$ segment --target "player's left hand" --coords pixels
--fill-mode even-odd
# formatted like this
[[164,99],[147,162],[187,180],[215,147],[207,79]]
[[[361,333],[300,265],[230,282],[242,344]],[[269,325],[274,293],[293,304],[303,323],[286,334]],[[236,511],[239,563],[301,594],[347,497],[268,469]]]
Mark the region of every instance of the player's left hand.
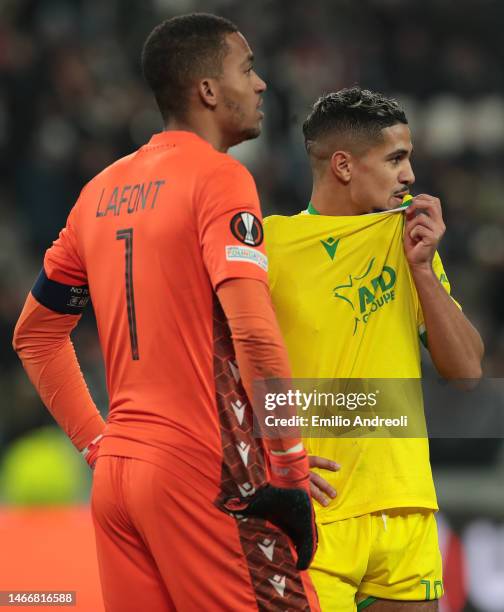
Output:
[[[337,495],[336,490],[321,476],[317,472],[310,471],[310,491],[312,498],[319,502],[321,505],[326,506],[330,503],[330,499],[334,499]],[[309,456],[309,464],[310,468],[318,468],[335,472],[339,470],[340,466],[335,462],[325,458],[316,456]]]
[[230,498],[225,501],[224,506],[231,514],[262,518],[282,530],[291,540],[298,555],[296,566],[298,570],[307,570],[313,560],[317,547],[317,531],[312,503],[308,492],[303,488],[288,488],[278,487],[268,484],[258,489],[250,498]]
[[414,197],[413,203],[409,205],[405,212],[406,220],[404,235],[404,248],[407,259],[411,268],[431,267],[433,258],[440,241],[446,230],[442,215],[441,203],[439,199],[429,195],[422,194]]
[[95,466],[99,451],[100,442],[104,435],[99,435],[81,452],[89,466],[93,471]]

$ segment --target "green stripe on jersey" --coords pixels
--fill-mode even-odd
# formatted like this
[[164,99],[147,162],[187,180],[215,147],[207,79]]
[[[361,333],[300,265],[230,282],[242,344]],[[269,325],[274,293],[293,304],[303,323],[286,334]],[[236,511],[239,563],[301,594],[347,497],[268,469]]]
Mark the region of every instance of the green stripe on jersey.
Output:
[[311,201],[310,201],[307,209],[307,213],[313,215],[320,215],[320,214],[314,207]]
[[370,596],[363,600],[357,604],[357,608],[358,612],[360,612],[371,605],[372,604],[377,601],[377,598]]

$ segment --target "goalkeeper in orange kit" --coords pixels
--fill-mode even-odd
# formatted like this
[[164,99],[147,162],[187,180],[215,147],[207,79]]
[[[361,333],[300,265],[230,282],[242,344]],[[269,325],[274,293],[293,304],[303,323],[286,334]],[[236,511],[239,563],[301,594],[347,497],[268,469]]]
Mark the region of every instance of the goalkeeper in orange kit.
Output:
[[[286,352],[273,312],[268,288],[261,213],[254,181],[244,167],[226,154],[229,147],[259,135],[262,118],[261,97],[267,86],[254,71],[252,51],[233,23],[211,15],[196,14],[165,21],[152,31],[143,48],[143,71],[163,115],[165,129],[137,151],[109,166],[85,186],[58,239],[46,253],[43,268],[26,302],[15,332],[14,344],[31,379],[49,409],[76,446],[95,467],[92,501],[100,575],[107,611],[222,610],[318,610],[318,602],[310,581],[305,572],[315,551],[316,537],[309,491],[308,459],[299,439],[270,442],[266,450],[252,434],[252,416],[248,398],[253,379],[290,377]],[[90,296],[93,302],[105,365],[111,408],[105,425],[84,383],[69,336]],[[238,509],[246,518],[233,516]]]

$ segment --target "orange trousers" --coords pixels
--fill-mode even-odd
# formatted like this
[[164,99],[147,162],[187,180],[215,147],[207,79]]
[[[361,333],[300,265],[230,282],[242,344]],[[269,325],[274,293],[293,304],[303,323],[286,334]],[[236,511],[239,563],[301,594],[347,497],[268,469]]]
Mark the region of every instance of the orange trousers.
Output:
[[281,531],[259,519],[251,518],[240,520],[218,509],[214,503],[217,487],[209,485],[208,477],[192,468],[177,462],[171,470],[134,458],[103,456],[97,460],[93,481],[92,504],[100,576],[106,612],[172,612],[228,612],[297,610],[319,611],[318,601],[307,572],[297,572],[290,542]]

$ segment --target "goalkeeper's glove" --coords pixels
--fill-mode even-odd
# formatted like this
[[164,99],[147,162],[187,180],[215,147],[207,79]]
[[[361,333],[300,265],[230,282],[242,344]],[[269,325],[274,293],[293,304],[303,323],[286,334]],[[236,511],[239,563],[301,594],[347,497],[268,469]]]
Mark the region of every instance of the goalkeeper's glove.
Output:
[[99,450],[100,441],[103,435],[99,435],[93,440],[91,442],[88,446],[81,451],[81,453],[87,462],[90,468],[94,469],[98,454]]
[[285,532],[293,542],[298,558],[296,566],[298,570],[306,570],[312,562],[317,546],[317,533],[310,493],[309,464],[305,449],[303,449],[296,453],[269,454],[271,474],[270,482],[256,491],[252,496],[247,498],[239,497],[228,499],[225,505],[226,509],[234,513],[246,516],[253,516],[265,519]]

